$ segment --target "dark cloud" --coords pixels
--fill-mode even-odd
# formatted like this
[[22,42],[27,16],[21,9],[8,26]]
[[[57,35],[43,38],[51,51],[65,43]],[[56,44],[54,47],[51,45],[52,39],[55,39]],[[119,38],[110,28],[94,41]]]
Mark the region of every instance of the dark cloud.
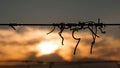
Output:
[[63,62],[65,60],[57,54],[50,54],[48,55],[44,55],[36,59],[39,60],[47,62]]
[[[106,60],[97,59],[89,58],[86,58],[79,60],[76,62],[53,62],[53,63],[52,67],[55,68],[53,67],[58,68],[67,68],[65,67],[72,68],[89,68],[87,67],[92,68],[97,68],[95,67],[100,68],[102,67],[103,68],[107,68],[107,67],[111,68],[115,68],[119,67],[119,64],[115,62],[103,62]],[[20,68],[18,67],[22,68],[20,67],[25,68],[29,66],[32,68],[37,68],[42,67],[43,68],[50,67],[51,61],[49,64],[49,62],[45,64],[41,63],[31,65],[27,65],[26,63],[26,65],[22,64],[7,66],[0,66],[2,68],[2,67],[5,68],[9,68],[7,67],[12,68]],[[94,62],[89,62],[92,61]]]

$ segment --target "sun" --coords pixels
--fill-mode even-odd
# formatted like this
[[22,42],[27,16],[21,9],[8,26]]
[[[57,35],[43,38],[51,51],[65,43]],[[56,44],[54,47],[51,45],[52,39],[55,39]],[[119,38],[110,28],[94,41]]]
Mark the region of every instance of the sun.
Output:
[[55,52],[59,47],[58,45],[57,45],[52,41],[48,42],[43,42],[37,45],[37,49],[39,52],[39,53],[43,55],[44,54],[50,54]]

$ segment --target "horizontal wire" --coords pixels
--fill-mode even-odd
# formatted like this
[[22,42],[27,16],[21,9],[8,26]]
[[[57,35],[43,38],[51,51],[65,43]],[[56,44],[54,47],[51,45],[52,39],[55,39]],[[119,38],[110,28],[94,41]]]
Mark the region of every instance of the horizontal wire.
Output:
[[14,23],[11,23],[7,24],[0,24],[0,26],[57,26],[61,25],[70,26],[79,26],[83,25],[84,26],[89,26],[87,25],[92,26],[102,26],[100,25],[107,26],[120,26],[120,24],[110,24],[96,23],[95,24],[89,23],[77,23],[79,24],[75,23],[69,23],[63,24],[59,23],[53,24],[20,24]]

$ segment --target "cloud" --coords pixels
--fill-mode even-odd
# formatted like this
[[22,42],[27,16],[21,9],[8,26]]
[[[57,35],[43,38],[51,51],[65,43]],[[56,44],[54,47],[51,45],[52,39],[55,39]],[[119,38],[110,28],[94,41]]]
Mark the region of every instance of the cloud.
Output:
[[[41,37],[40,34],[42,34],[36,30],[34,30],[34,31],[29,28],[25,28],[25,31],[21,33],[19,32],[19,33],[17,31],[10,31],[10,30],[5,29],[4,30],[2,29],[2,30],[0,30],[0,32],[1,34],[0,34],[0,51],[2,54],[0,56],[1,59],[3,57],[3,59],[2,59],[3,60],[3,59],[24,59],[27,58],[28,56],[27,56],[31,52],[31,49],[30,48],[36,45],[37,43],[41,42],[42,39],[44,39],[44,38],[42,38],[43,36]],[[42,39],[39,38],[42,38]],[[32,31],[32,32],[31,31]],[[4,55],[3,55],[4,54]]]
[[[49,29],[37,28],[25,27],[27,28],[22,28],[20,32],[20,29],[16,31],[9,30],[5,29],[1,29],[0,32],[0,59],[3,60],[25,60],[30,58],[33,59],[41,60],[42,58],[42,62],[46,57],[48,59],[49,57],[49,61],[52,61],[56,59],[56,61],[62,61],[60,60],[67,61],[76,61],[80,59],[89,58],[101,59],[108,60],[120,60],[119,58],[120,56],[118,53],[120,52],[120,39],[117,39],[112,36],[104,35],[100,36],[100,38],[97,38],[96,42],[93,48],[93,53],[94,54],[90,55],[90,49],[92,38],[90,33],[88,32],[81,32],[77,33],[76,31],[76,37],[80,37],[81,39],[81,40],[77,49],[76,54],[77,55],[73,55],[74,48],[77,42],[77,40],[74,40],[71,35],[71,32],[63,32],[64,41],[64,45],[62,47],[61,40],[62,40],[56,31],[48,35],[45,35],[50,31]],[[42,43],[46,43],[48,42],[54,42],[55,45],[59,47],[59,48],[50,54],[46,55],[45,54],[41,54],[39,49],[35,48]],[[50,59],[50,58],[54,58],[55,59]]]

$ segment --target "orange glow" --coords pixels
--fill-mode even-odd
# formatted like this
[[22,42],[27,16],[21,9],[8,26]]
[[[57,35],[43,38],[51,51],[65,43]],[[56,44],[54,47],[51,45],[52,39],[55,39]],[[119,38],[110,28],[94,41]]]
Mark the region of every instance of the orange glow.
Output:
[[49,54],[53,53],[59,48],[54,42],[50,41],[51,42],[45,42],[38,44],[37,49],[38,50],[40,54]]
[[[43,59],[43,54],[45,57],[45,55],[49,56],[53,55],[54,57],[52,58],[56,58],[55,61],[60,61],[62,60],[58,58],[61,58],[66,61],[72,61],[87,58],[91,58],[107,60],[120,60],[120,56],[119,51],[120,53],[120,48],[119,43],[120,45],[120,39],[117,39],[113,36],[104,35],[100,35],[100,38],[98,38],[97,37],[96,42],[93,48],[93,53],[91,56],[89,52],[90,51],[90,47],[92,39],[91,34],[87,33],[89,32],[82,33],[84,32],[78,33],[76,31],[75,36],[79,38],[81,38],[81,40],[78,47],[76,51],[76,55],[73,55],[73,53],[75,46],[77,42],[77,40],[73,39],[71,35],[71,33],[67,32],[63,32],[63,34],[62,34],[65,40],[64,41],[64,46],[62,46],[61,41],[62,40],[59,36],[57,32],[57,31],[52,33],[48,35],[45,34],[49,32],[49,30],[45,29],[46,30],[41,30],[36,28],[32,28],[26,27],[25,31],[21,33],[16,33],[18,32],[8,30],[4,30],[0,29],[0,48],[0,60],[12,60],[10,59],[17,60],[23,60],[28,58],[32,56],[35,56],[35,58],[39,58],[42,57]],[[55,60],[51,59],[49,60],[53,61]],[[55,55],[57,56],[54,56]]]

